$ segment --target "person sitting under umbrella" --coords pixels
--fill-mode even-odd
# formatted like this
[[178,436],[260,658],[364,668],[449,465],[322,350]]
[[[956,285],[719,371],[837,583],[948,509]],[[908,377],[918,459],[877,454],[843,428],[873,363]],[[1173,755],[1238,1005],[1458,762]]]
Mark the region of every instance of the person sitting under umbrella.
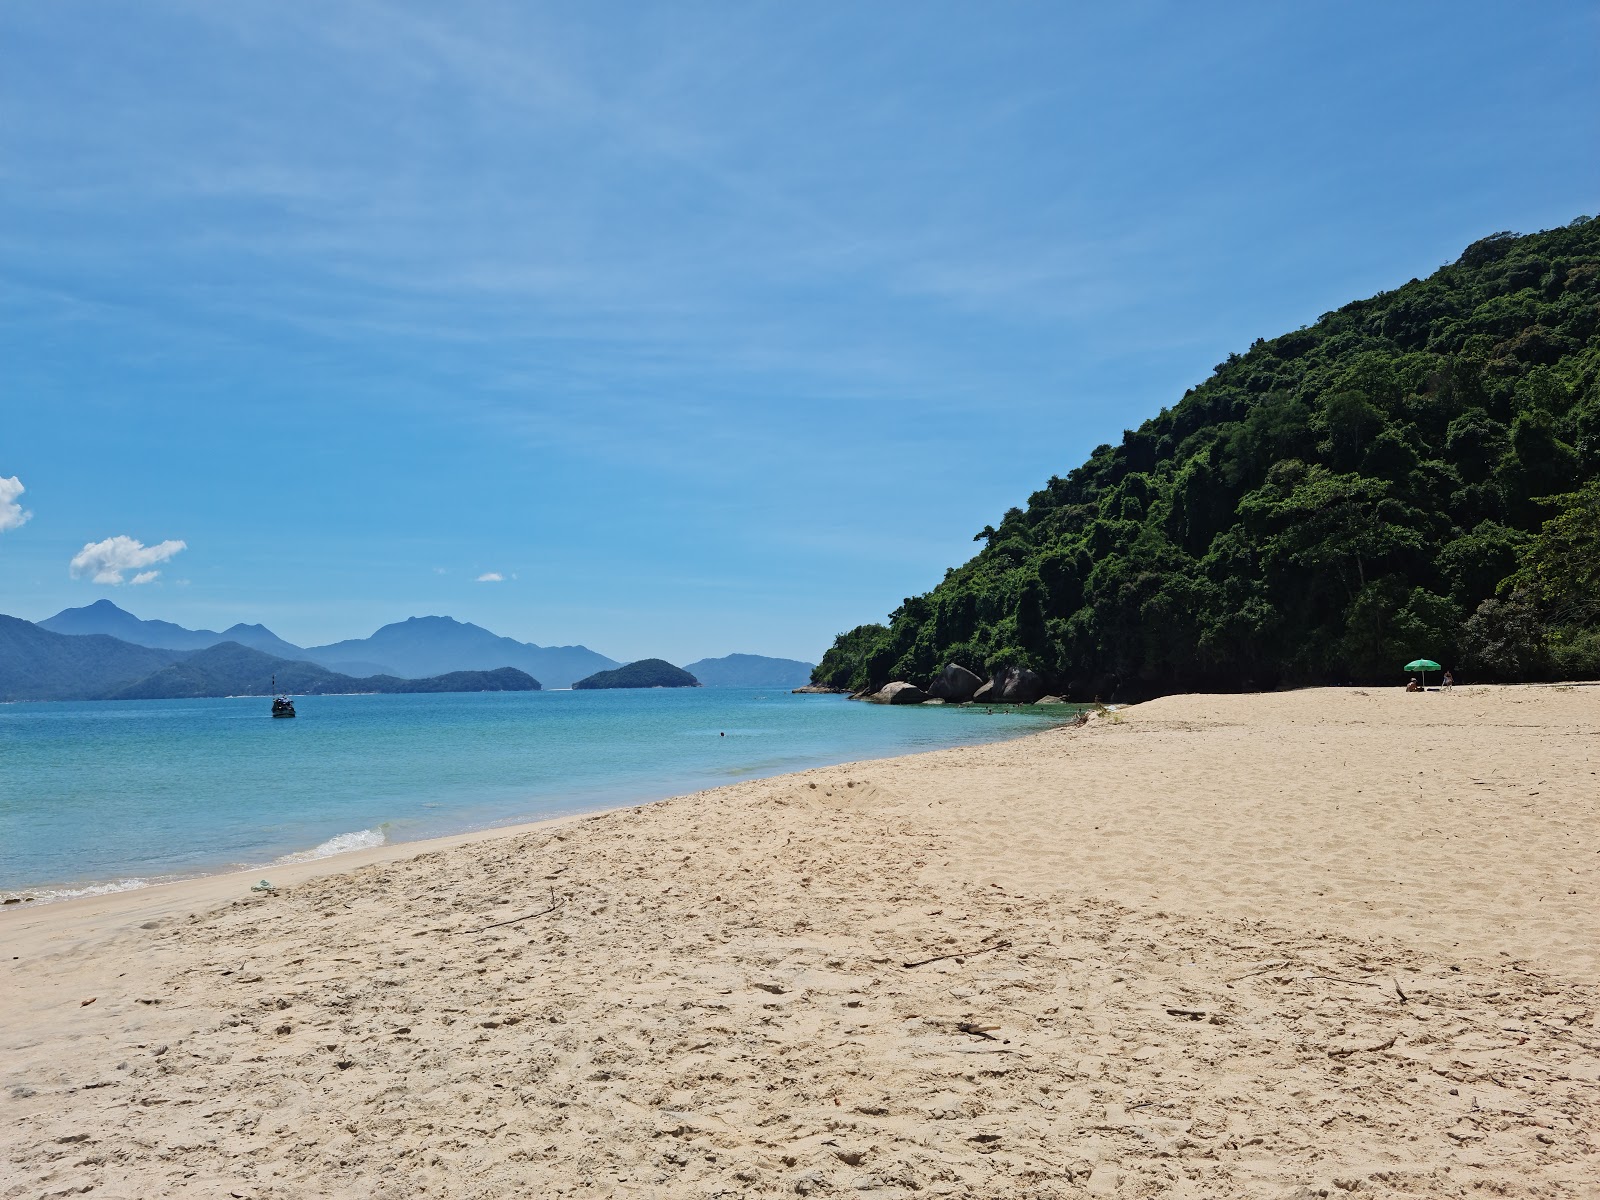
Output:
[[1408,672],[1421,672],[1421,678],[1420,685],[1414,675],[1407,689],[1409,691],[1426,691],[1426,676],[1429,671],[1441,671],[1441,665],[1431,659],[1419,659],[1406,663],[1403,669]]

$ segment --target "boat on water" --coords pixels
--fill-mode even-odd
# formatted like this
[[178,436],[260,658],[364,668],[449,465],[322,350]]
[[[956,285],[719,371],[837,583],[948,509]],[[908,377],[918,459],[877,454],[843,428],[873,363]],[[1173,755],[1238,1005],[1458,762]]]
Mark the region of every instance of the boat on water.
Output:
[[273,718],[293,718],[297,716],[293,701],[288,695],[279,693],[276,687],[275,673],[272,679],[272,687],[273,697],[271,713]]

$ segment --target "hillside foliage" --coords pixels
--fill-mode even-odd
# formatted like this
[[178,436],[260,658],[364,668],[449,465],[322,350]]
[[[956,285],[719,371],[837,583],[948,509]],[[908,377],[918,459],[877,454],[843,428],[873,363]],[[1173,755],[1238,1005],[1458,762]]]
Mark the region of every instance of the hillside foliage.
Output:
[[983,548],[927,594],[906,598],[885,625],[864,625],[839,636],[813,674],[814,681],[856,689],[901,679],[924,685],[949,661],[983,674],[1008,665],[1028,666],[1076,698],[1324,683],[1395,682],[1400,664],[1422,655],[1439,660],[1468,680],[1600,676],[1600,592],[1600,220],[1581,218],[1562,228],[1520,237],[1505,232],[1482,239],[1434,275],[1327,314],[1314,324],[1233,354],[1179,401],[1044,487],[976,536]]
[[50,632],[19,618],[0,614],[0,702],[28,700],[65,700],[95,698],[160,670],[181,657],[183,652],[128,644],[107,635],[72,636]]

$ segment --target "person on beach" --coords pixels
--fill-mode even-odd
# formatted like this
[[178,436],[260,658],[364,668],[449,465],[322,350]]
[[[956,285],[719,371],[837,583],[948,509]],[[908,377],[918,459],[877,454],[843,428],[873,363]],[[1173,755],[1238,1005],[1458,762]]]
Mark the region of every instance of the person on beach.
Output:
[[1454,681],[1452,672],[1446,670],[1443,675],[1442,680],[1442,690],[1449,691],[1453,689]]
[[1413,675],[1404,689],[1408,692],[1419,692],[1423,690],[1417,678]]

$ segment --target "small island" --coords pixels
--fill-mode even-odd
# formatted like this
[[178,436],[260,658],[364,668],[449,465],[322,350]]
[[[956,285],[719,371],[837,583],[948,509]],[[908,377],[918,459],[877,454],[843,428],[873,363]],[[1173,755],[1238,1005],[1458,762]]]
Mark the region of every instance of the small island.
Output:
[[573,683],[573,690],[700,687],[700,682],[692,674],[661,659],[651,658],[630,663],[615,669],[601,671]]

